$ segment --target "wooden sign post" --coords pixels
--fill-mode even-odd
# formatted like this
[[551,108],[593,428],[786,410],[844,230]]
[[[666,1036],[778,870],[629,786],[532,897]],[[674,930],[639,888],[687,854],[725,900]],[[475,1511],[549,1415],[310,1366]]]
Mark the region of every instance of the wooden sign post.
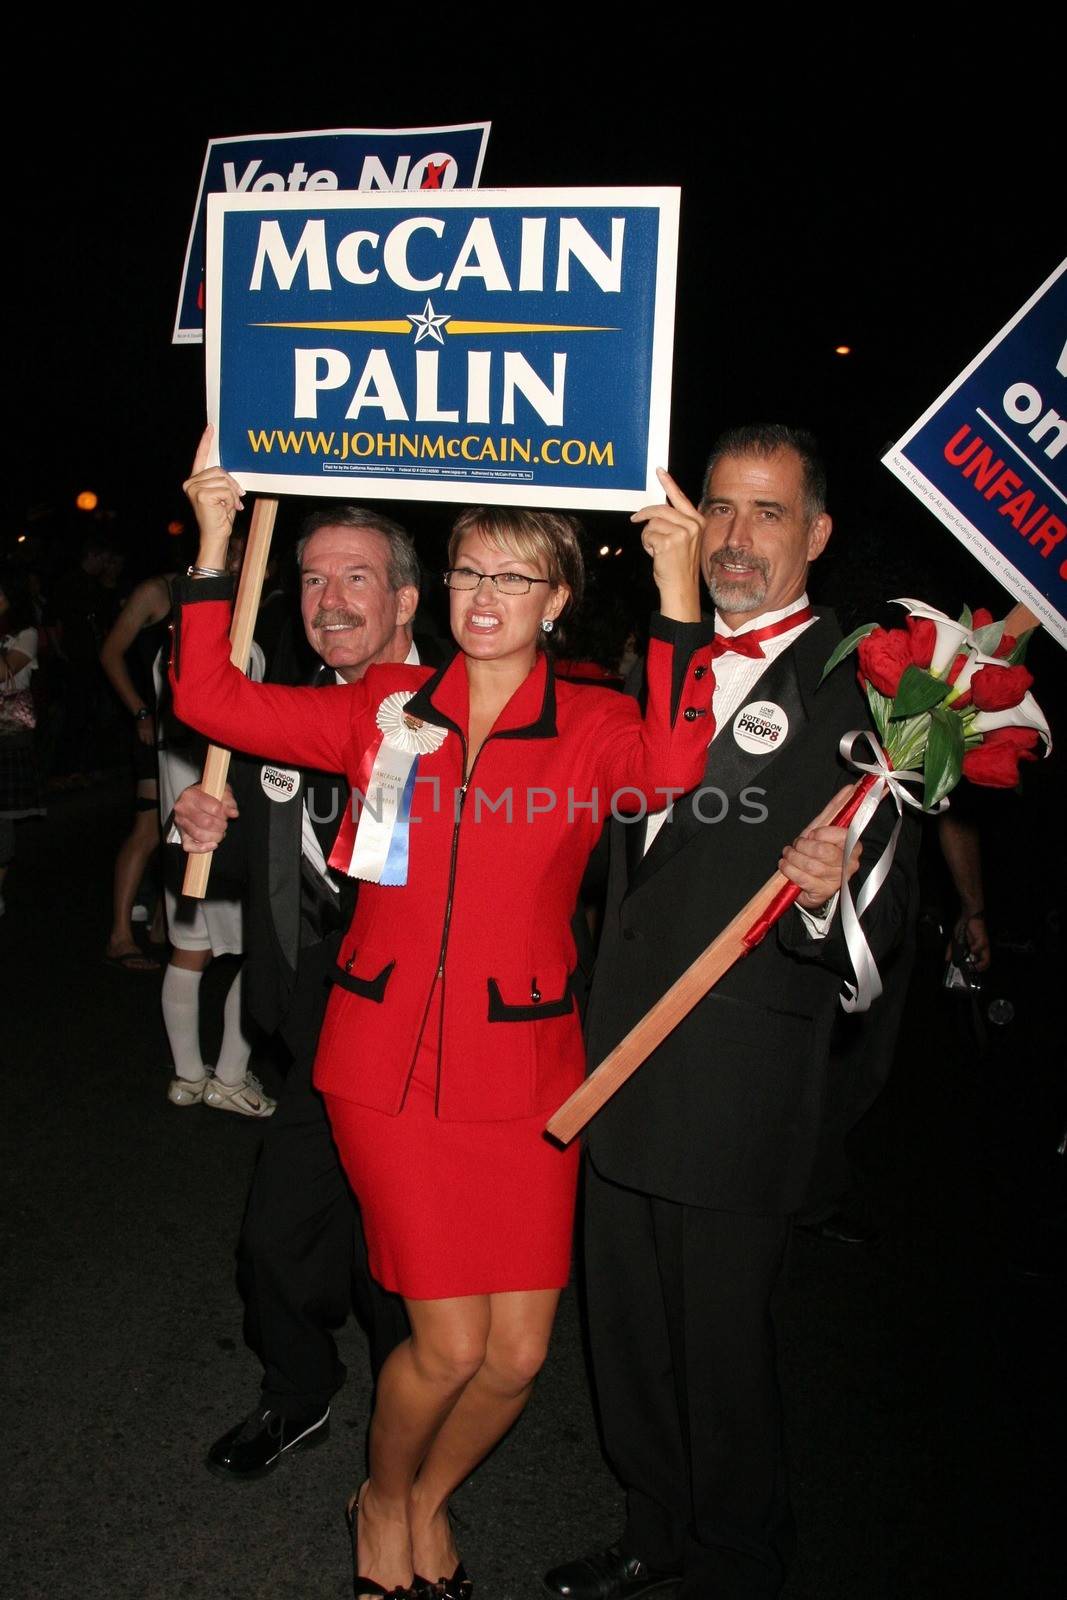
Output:
[[[260,497],[255,501],[231,626],[231,661],[242,673],[247,669],[278,506],[277,497]],[[205,791],[220,800],[225,792],[231,752],[223,747],[209,745],[201,781]],[[182,892],[188,897],[203,899],[206,893],[211,867],[211,852],[189,855],[185,870]]]

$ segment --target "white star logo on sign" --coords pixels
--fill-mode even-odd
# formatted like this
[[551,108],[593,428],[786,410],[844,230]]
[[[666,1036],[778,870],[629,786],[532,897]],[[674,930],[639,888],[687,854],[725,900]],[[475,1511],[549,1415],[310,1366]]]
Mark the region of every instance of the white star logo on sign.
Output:
[[422,313],[406,313],[407,318],[417,330],[414,341],[416,345],[426,338],[431,338],[443,346],[444,340],[441,329],[450,320],[448,315],[436,315],[429,297]]

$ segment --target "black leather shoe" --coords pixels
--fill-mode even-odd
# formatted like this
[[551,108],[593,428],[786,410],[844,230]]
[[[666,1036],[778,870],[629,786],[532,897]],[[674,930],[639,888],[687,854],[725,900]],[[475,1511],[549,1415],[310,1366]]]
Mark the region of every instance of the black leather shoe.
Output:
[[796,1223],[799,1229],[808,1235],[828,1242],[856,1247],[872,1247],[881,1241],[881,1234],[842,1211],[836,1211],[815,1221]]
[[544,1575],[543,1587],[546,1594],[568,1600],[634,1600],[638,1597],[665,1596],[675,1593],[680,1585],[680,1577],[650,1568],[638,1558],[626,1555],[617,1545],[597,1553],[554,1568]]
[[288,1451],[313,1447],[327,1439],[329,1431],[329,1406],[323,1412],[289,1417],[269,1408],[259,1408],[214,1443],[205,1459],[208,1469],[218,1476],[234,1481],[252,1481],[263,1477],[274,1471],[282,1457]]

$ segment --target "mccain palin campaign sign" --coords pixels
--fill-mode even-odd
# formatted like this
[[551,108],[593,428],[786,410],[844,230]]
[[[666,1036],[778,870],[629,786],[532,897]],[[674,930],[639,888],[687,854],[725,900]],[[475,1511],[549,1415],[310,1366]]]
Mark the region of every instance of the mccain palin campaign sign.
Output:
[[207,197],[209,193],[317,192],[347,190],[421,191],[477,188],[491,124],[486,122],[418,128],[318,130],[283,134],[259,134],[209,140],[206,151],[195,210],[187,244],[172,343],[202,343],[204,295],[203,271]]
[[677,189],[523,190],[432,194],[212,195],[208,207],[206,355],[209,411],[221,461],[248,489],[262,492],[424,499],[629,510],[661,496],[654,469],[667,461],[678,215]]
[[885,464],[964,542],[1004,587],[1036,615],[1063,646],[1067,643],[1067,264],[1065,260],[886,456]]

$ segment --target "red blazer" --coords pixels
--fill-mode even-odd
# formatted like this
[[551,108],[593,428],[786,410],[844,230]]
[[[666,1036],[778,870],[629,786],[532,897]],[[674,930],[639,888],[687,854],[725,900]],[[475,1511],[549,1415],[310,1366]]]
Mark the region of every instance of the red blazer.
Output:
[[[355,785],[364,753],[377,736],[375,714],[386,694],[410,688],[407,712],[448,731],[441,748],[420,758],[412,808],[407,883],[401,887],[362,883],[352,924],[344,940],[315,1061],[317,1088],[393,1115],[400,1111],[429,1005],[443,1007],[436,1112],[443,1120],[510,1120],[553,1110],[581,1081],[585,1060],[580,1025],[568,980],[576,963],[570,923],[587,859],[611,811],[662,810],[666,789],[684,793],[702,781],[712,725],[710,647],[703,642],[687,663],[673,658],[710,635],[710,625],[679,625],[654,617],[647,667],[648,705],[643,718],[635,701],[616,692],[558,682],[544,654],[504,708],[464,785],[469,686],[463,654],[435,673],[424,667],[374,666],[356,685],[312,690],[251,683],[229,663],[229,605],[212,597],[216,586],[201,580],[186,587],[176,633],[172,678],[176,714],[215,741],[291,765],[343,772]],[[671,722],[672,677],[680,714]]]

